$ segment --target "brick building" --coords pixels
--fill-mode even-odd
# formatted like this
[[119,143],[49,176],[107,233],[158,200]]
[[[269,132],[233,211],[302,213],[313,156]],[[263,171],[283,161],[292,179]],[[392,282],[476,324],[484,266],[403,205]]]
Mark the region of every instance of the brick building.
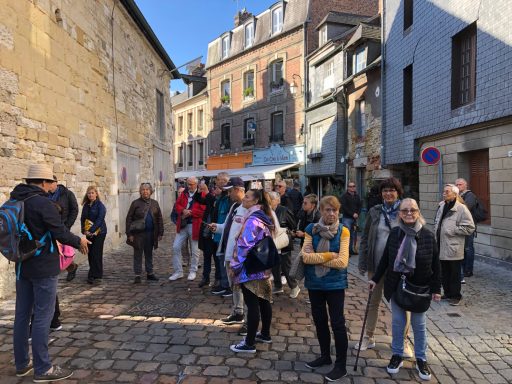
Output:
[[[151,181],[155,186],[155,196],[159,201],[167,218],[172,206],[171,182],[174,178],[171,166],[171,142],[169,96],[169,79],[179,77],[172,62],[162,47],[133,0],[107,0],[68,2],[56,1],[0,0],[2,15],[0,22],[0,166],[0,201],[7,199],[10,191],[25,175],[29,164],[38,161],[53,164],[55,176],[81,199],[88,185],[96,184],[108,211],[106,220],[108,229],[106,248],[116,245],[122,240],[126,213],[132,200],[138,196],[138,189],[140,181]],[[7,273],[8,266],[4,258],[0,259],[0,292],[0,296],[13,288],[14,273]],[[78,221],[73,228],[78,233],[80,228]]]
[[305,109],[305,98],[308,94],[308,76],[305,64],[306,56],[318,47],[318,33],[316,29],[329,10],[365,15],[371,15],[377,12],[377,1],[366,0],[362,1],[290,0],[276,2],[273,6],[256,16],[244,11],[235,17],[235,28],[222,34],[208,45],[207,73],[209,101],[213,124],[209,137],[208,169],[235,169],[258,164],[262,172],[250,174],[240,169],[240,174],[250,180],[256,174],[268,179],[281,178],[304,178]]
[[[470,188],[488,208],[491,219],[478,225],[478,235],[475,242],[477,256],[495,262],[512,263],[512,89],[510,85],[512,52],[511,22],[512,4],[506,0],[476,2],[465,0],[420,2],[391,0],[385,2],[383,22],[384,33],[383,110],[383,159],[388,168],[401,177],[407,186],[418,191],[422,210],[428,221],[432,223],[441,195],[442,184],[455,181],[458,177],[467,178]],[[427,165],[419,158],[423,149],[434,146],[442,153],[439,165]]]

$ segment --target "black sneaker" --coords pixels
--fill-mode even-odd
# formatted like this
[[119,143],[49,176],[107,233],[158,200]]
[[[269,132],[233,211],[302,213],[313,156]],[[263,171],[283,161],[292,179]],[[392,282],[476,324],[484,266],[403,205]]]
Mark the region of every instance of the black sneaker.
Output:
[[462,299],[456,299],[454,298],[449,300],[449,304],[452,306],[459,306],[460,304]]
[[240,328],[238,332],[238,335],[243,336],[247,336],[247,331],[248,333],[247,326],[246,324],[243,324]]
[[325,377],[326,380],[332,382],[330,381],[335,381],[347,375],[347,371],[346,368],[339,365],[335,365],[333,368]]
[[157,281],[159,280],[158,277],[155,276],[155,274],[147,274],[147,280],[150,281]]
[[208,279],[203,278],[199,284],[198,287],[201,288],[205,286],[208,286],[210,284],[210,280]]
[[141,276],[137,276],[139,275],[135,276],[134,280],[134,284],[140,284],[141,282]]
[[391,374],[395,374],[399,372],[399,370],[403,365],[402,357],[399,355],[393,355],[387,367],[387,372]]
[[76,276],[77,268],[75,268],[75,270],[71,272],[68,272],[66,279],[69,282],[73,280]]
[[29,361],[28,365],[24,368],[20,370],[16,370],[16,376],[19,377],[23,377],[30,374],[33,370],[33,366],[32,361]]
[[243,323],[244,319],[244,315],[242,314],[232,314],[227,317],[221,320],[224,324],[239,324]]
[[63,380],[68,378],[73,375],[73,371],[61,367],[57,365],[54,365],[51,373],[47,373],[40,375],[34,375],[33,380],[33,382],[39,383],[42,382],[49,382]]
[[213,295],[221,295],[225,293],[226,292],[226,288],[220,287],[222,286],[219,286],[212,288],[211,293]]
[[258,332],[255,337],[255,341],[258,342],[269,344],[273,343],[272,342],[272,338],[269,336],[265,336]]
[[417,359],[416,362],[416,368],[419,374],[419,376],[422,380],[426,380],[427,381],[431,379],[431,373],[429,368],[427,362],[421,359]]
[[221,297],[231,297],[233,294],[232,290],[230,289],[232,288],[227,288],[224,293],[222,293]]
[[318,358],[317,359],[310,362],[305,363],[305,366],[309,368],[314,369],[319,368],[319,367],[332,364],[332,361],[330,357],[324,357],[322,356]]
[[235,345],[231,345],[230,348],[233,352],[256,353],[256,349],[255,346],[249,346],[245,344],[245,340]]
[[94,285],[94,278],[90,277],[87,278],[87,283],[92,285],[93,283]]
[[59,331],[63,329],[62,325],[59,320],[58,322],[54,322],[56,323],[50,325],[50,331]]

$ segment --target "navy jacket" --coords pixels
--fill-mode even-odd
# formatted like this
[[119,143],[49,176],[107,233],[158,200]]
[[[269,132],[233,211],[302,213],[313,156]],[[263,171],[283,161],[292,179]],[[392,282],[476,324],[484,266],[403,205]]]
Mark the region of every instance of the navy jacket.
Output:
[[49,230],[53,245],[53,252],[51,252],[51,243],[47,241],[40,254],[29,259],[21,263],[21,267],[16,264],[16,270],[20,269],[20,276],[24,278],[43,278],[55,276],[60,273],[60,264],[58,250],[55,241],[78,248],[80,247],[80,238],[70,232],[68,228],[64,225],[55,203],[50,200],[47,193],[41,188],[35,185],[18,184],[11,193],[10,198],[18,200],[24,200],[33,195],[35,196],[27,200],[24,205],[25,217],[24,221],[33,237],[38,240],[42,238]]
[[107,233],[107,229],[105,221],[106,212],[106,208],[104,204],[99,200],[95,200],[91,206],[89,203],[84,204],[82,211],[81,218],[81,230],[83,234],[85,231],[85,220],[88,219],[94,223],[92,227],[89,230],[89,232],[94,233],[100,227],[100,234],[103,235]]

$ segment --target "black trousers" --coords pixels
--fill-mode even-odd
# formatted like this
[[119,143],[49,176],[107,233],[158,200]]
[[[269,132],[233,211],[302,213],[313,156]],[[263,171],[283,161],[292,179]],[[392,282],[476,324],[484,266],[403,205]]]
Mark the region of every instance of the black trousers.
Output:
[[147,231],[135,235],[134,244],[134,259],[133,266],[135,275],[140,276],[142,273],[142,260],[143,254],[145,259],[145,269],[147,274],[153,274],[153,255],[154,235],[154,231]]
[[245,345],[254,346],[255,342],[255,337],[258,329],[261,313],[261,323],[262,321],[261,334],[264,336],[270,336],[270,330],[272,315],[272,307],[269,301],[258,297],[244,286],[242,283],[241,286],[245,304],[247,307],[247,335],[245,338]]
[[215,279],[219,281],[221,277],[220,273],[219,258],[216,257],[216,253],[218,245],[212,238],[203,238],[203,279],[209,281],[212,267],[212,258],[215,266]]
[[442,284],[445,297],[449,299],[462,299],[461,290],[461,266],[462,260],[441,260]]
[[103,278],[103,248],[106,234],[98,234],[100,235],[90,237],[87,239],[93,243],[89,245],[88,259],[90,270],[89,268],[88,279],[99,279]]
[[331,333],[328,324],[329,317],[334,337],[336,352],[336,357],[335,364],[345,368],[346,366],[348,342],[347,332],[345,327],[344,308],[345,291],[342,289],[338,290],[308,290],[311,305],[312,315],[316,329],[322,357],[326,357],[330,358]]
[[280,265],[277,265],[272,268],[272,272],[274,279],[274,286],[279,289],[283,288],[282,287],[281,278],[281,271],[287,279],[287,283],[290,289],[294,289],[298,285],[297,281],[293,278],[291,278],[289,274],[291,266],[291,251],[287,252],[282,252],[280,256],[281,257],[281,261]]

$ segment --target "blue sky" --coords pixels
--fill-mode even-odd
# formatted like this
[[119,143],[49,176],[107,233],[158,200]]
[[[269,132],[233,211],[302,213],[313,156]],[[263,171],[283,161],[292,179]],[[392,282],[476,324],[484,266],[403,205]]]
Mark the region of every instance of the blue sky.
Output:
[[[234,17],[237,11],[237,0],[135,0],[135,1],[175,65],[179,66],[203,54],[202,62],[206,62],[207,44],[226,31],[234,27]],[[238,0],[239,8],[244,8],[256,15],[260,13],[278,0]],[[180,81],[172,81],[171,90],[184,90],[184,84]]]

